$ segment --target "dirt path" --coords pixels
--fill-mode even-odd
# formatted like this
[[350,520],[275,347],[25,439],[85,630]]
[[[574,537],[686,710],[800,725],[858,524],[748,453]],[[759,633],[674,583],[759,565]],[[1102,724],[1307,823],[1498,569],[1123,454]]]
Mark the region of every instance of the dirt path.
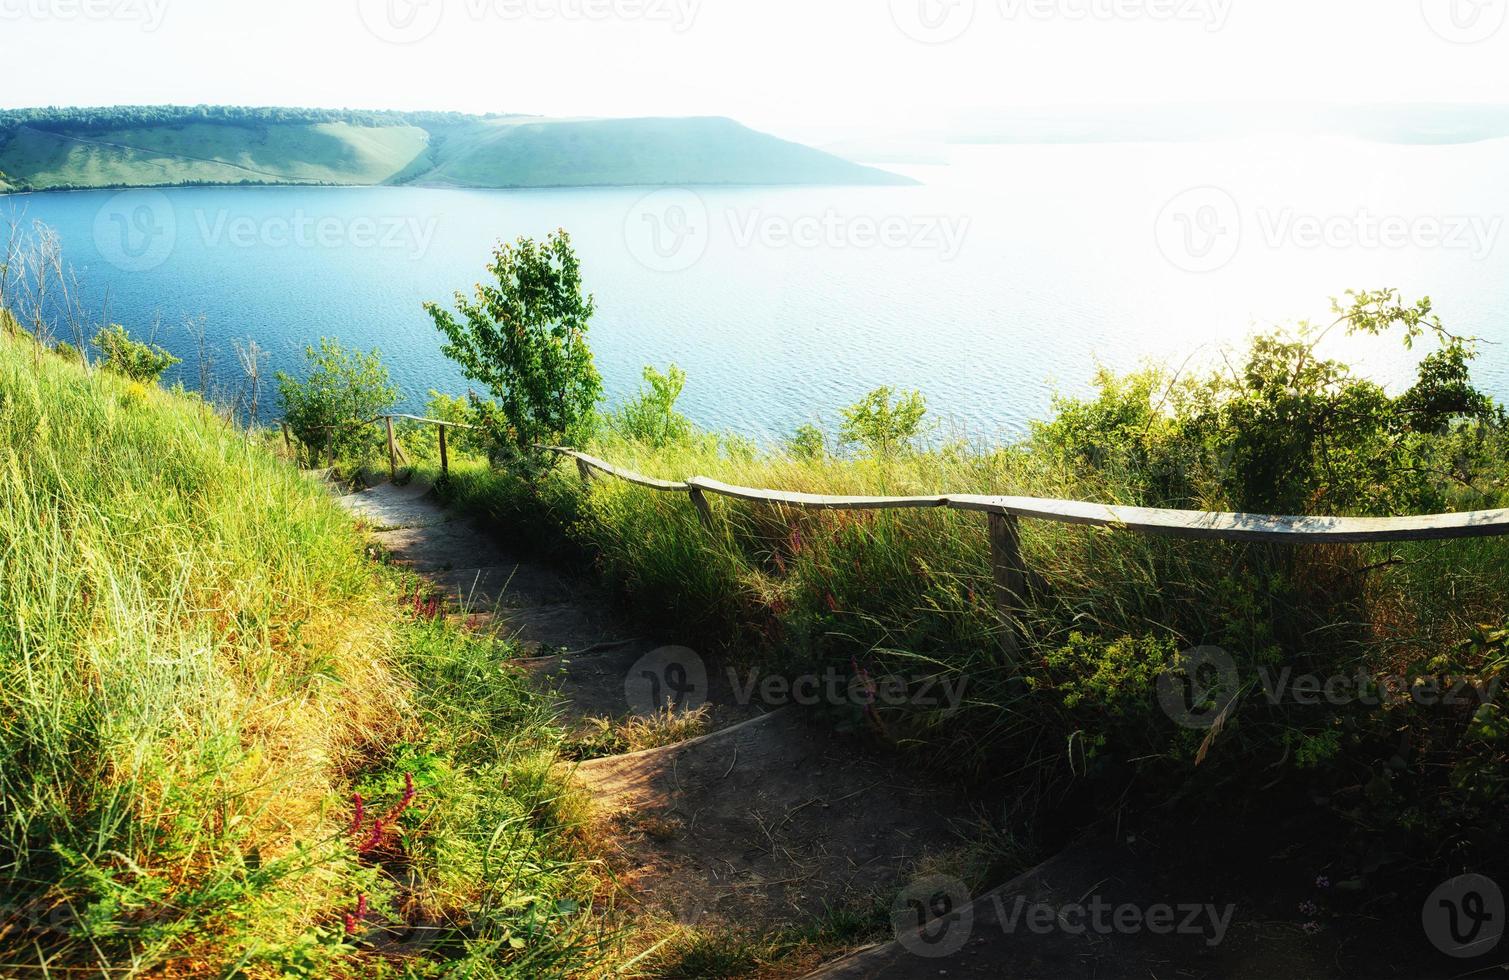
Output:
[[734,679],[666,636],[652,636],[623,616],[597,586],[520,557],[477,524],[447,512],[420,488],[385,485],[340,498],[396,563],[407,566],[453,598],[466,613],[517,639],[526,657],[517,663],[558,695],[567,724],[593,718],[629,719],[649,716],[656,703],[646,682],[692,693],[708,719],[706,736],[648,751],[591,759],[578,766],[577,776],[596,801],[613,853],[609,858],[634,903],[656,918],[763,933],[780,927],[807,925],[837,908],[886,906],[923,858],[954,848],[961,838],[952,818],[968,818],[969,806],[956,789],[931,782],[866,743],[811,724],[800,708],[769,709],[740,701]]
[[[1307,813],[1238,828],[1223,819],[1193,825],[1176,814],[1117,824],[1117,839],[1084,839],[984,897],[966,893],[962,882],[935,873],[975,829],[979,810],[960,788],[931,781],[906,762],[795,707],[771,711],[740,700],[739,685],[670,636],[653,636],[621,613],[597,585],[521,557],[479,525],[446,512],[420,487],[382,486],[341,498],[391,556],[449,595],[467,618],[516,638],[521,667],[558,696],[564,723],[588,726],[591,719],[647,720],[663,690],[690,691],[705,705],[707,734],[646,751],[590,757],[575,767],[575,776],[597,804],[600,834],[628,905],[640,908],[657,935],[666,922],[760,936],[787,927],[811,927],[839,909],[890,911],[895,940],[855,952],[811,974],[818,980],[958,978],[1095,978],[1442,977],[1453,975],[1424,939],[1417,922],[1373,913],[1322,912],[1316,877],[1330,859],[1295,846],[1310,833]],[[1318,932],[1302,920],[1319,916]],[[1154,919],[1164,905],[1171,920]]]

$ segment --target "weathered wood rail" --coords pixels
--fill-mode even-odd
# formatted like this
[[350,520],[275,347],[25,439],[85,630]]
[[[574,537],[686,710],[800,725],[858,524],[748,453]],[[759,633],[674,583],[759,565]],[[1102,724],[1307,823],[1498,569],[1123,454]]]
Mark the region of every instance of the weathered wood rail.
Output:
[[[1020,520],[1029,519],[1188,539],[1291,544],[1345,544],[1448,540],[1509,535],[1509,509],[1389,518],[1261,515],[1147,508],[1041,498],[956,494],[904,497],[835,496],[736,486],[701,476],[675,481],[650,477],[568,447],[537,447],[573,461],[585,483],[597,473],[653,491],[687,495],[702,523],[710,530],[717,529],[709,495],[758,503],[812,510],[866,511],[939,508],[980,513],[987,517],[996,606],[1003,623],[1003,644],[1010,657],[1019,651],[1019,620],[1026,601],[1027,569],[1021,554]],[[385,426],[391,476],[396,477],[402,451],[394,431],[395,419],[436,425],[442,475],[449,473],[447,429],[476,430],[476,426],[404,414],[390,414],[318,429],[334,431],[382,422]],[[282,422],[285,445],[292,447],[289,425]]]
[[941,508],[986,514],[997,608],[1005,627],[1003,642],[1010,656],[1019,651],[1018,620],[1025,605],[1027,570],[1020,551],[1020,522],[1022,518],[1074,525],[1099,527],[1187,539],[1294,544],[1338,544],[1446,540],[1509,535],[1509,509],[1389,518],[1260,515],[1157,509],[1027,497],[944,494],[936,496],[898,497],[830,496],[737,486],[704,477],[692,477],[682,482],[651,478],[566,447],[541,447],[575,460],[584,481],[595,471],[632,484],[663,492],[688,494],[704,525],[713,530],[715,521],[706,495],[803,509],[860,511]]
[[[315,431],[332,432],[357,428],[382,422],[385,426],[391,478],[396,478],[399,460],[403,452],[396,438],[394,423],[397,419],[435,425],[438,431],[438,445],[442,474],[448,474],[449,464],[449,452],[447,434],[447,429],[477,430],[476,426],[406,414],[387,414],[345,423],[315,427]],[[281,428],[285,449],[292,453],[293,437],[287,420],[278,423]],[[326,447],[331,456],[330,461],[334,465],[333,439]]]

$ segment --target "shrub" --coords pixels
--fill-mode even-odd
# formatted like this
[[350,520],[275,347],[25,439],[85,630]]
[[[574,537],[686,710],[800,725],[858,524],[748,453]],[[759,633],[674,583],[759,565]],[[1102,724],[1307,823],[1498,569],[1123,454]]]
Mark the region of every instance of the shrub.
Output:
[[143,383],[157,383],[164,371],[182,361],[161,347],[132,340],[124,327],[118,324],[111,324],[97,333],[91,343],[101,351],[102,366],[131,380]]
[[[1192,392],[1181,421],[1211,456],[1230,460],[1220,476],[1233,505],[1240,509],[1280,513],[1333,512],[1395,513],[1440,509],[1444,503],[1439,437],[1464,425],[1492,424],[1499,414],[1488,397],[1472,385],[1467,364],[1476,355],[1472,343],[1448,333],[1426,299],[1414,305],[1403,304],[1393,291],[1348,293],[1348,304],[1333,303],[1339,319],[1323,331],[1302,323],[1297,334],[1275,333],[1255,338],[1239,375],[1216,375]],[[1401,327],[1407,348],[1423,336],[1440,346],[1419,361],[1414,386],[1393,398],[1379,384],[1355,376],[1347,364],[1318,356],[1317,345],[1337,326],[1349,333],[1379,334]]]
[[327,450],[340,457],[362,458],[372,445],[369,426],[361,424],[372,417],[390,412],[400,399],[399,391],[390,383],[389,374],[379,350],[364,353],[346,349],[335,339],[321,338],[318,348],[305,347],[310,373],[301,381],[283,372],[278,372],[277,379],[285,420],[300,441],[313,452]]
[[465,377],[486,385],[497,400],[496,412],[487,408],[478,413],[498,443],[518,456],[535,457],[535,447],[544,443],[579,442],[590,432],[602,385],[585,338],[595,309],[591,295],[583,296],[579,264],[565,230],[550,235],[543,245],[523,236],[513,245],[499,244],[489,267],[494,283],[477,285],[474,301],[459,292],[454,296],[459,317],[431,302],[424,307],[447,340],[442,351],[459,364]]
[[816,426],[809,423],[798,427],[790,438],[786,439],[786,451],[793,459],[812,462],[823,460],[827,453],[826,440],[823,432]]
[[900,393],[894,402],[892,388],[881,387],[872,391],[853,405],[844,409],[840,434],[844,443],[858,443],[874,458],[887,458],[906,448],[921,434],[926,408],[924,397],[917,391]]
[[620,409],[613,417],[613,425],[624,437],[651,447],[660,448],[686,441],[692,433],[692,424],[688,418],[675,410],[675,405],[685,387],[686,375],[684,371],[672,363],[664,375],[651,366],[643,368],[643,377],[647,387],[642,387],[638,396]]

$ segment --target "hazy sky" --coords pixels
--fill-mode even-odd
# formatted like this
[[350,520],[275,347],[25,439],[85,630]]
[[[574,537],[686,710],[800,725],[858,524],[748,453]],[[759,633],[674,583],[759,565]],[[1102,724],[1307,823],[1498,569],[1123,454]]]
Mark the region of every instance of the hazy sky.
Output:
[[909,128],[969,107],[1241,100],[1509,102],[1509,0],[0,0],[0,99],[5,104],[222,103],[513,111],[557,115],[727,114],[758,127],[791,134],[838,133],[847,128]]

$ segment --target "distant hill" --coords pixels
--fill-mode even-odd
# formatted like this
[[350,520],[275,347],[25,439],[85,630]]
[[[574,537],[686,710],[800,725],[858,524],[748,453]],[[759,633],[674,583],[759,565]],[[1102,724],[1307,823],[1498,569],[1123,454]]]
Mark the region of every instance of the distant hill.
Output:
[[649,184],[904,184],[908,179],[764,134],[723,118],[566,119],[516,116],[223,107],[166,107],[0,110],[0,191],[250,183],[363,185],[402,184],[488,188]]

